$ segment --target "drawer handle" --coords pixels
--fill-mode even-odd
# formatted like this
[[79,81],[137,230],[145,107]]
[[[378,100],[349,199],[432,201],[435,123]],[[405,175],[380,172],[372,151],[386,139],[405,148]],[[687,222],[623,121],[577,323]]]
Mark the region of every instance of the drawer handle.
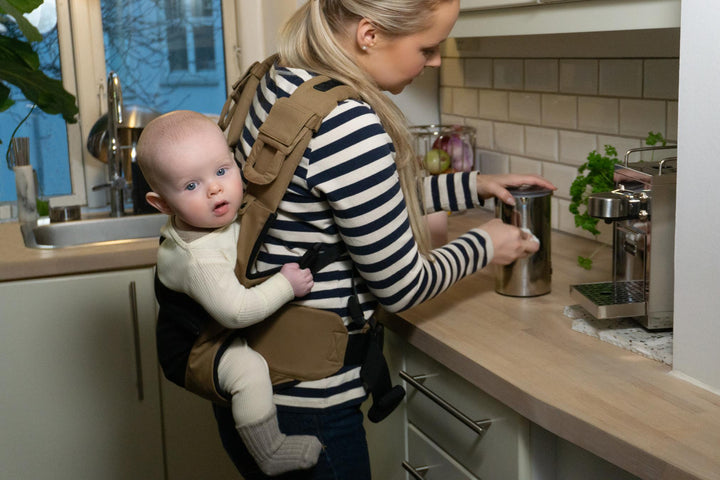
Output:
[[139,327],[139,319],[137,303],[136,282],[132,280],[129,285],[129,291],[131,310],[131,318],[133,330],[133,336],[135,355],[135,361],[137,385],[138,400],[142,402],[144,399],[144,387],[142,367],[142,362]]
[[458,409],[421,383],[428,375],[420,375],[412,376],[405,371],[401,370],[398,375],[409,384],[456,418],[482,438],[485,434],[492,424],[492,420],[484,420],[474,421]]
[[402,466],[410,475],[412,477],[417,480],[423,480],[425,476],[431,467],[427,466],[414,467],[406,461],[402,461]]

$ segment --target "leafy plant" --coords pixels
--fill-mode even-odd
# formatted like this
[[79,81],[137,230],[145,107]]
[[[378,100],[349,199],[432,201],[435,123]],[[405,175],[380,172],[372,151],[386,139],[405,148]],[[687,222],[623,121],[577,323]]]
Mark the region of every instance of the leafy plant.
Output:
[[[587,161],[578,168],[579,174],[572,183],[570,189],[571,201],[569,205],[569,211],[574,214],[575,225],[595,236],[600,234],[597,225],[600,219],[590,216],[587,211],[588,199],[591,194],[609,191],[615,189],[614,174],[615,164],[620,163],[617,157],[617,151],[612,145],[604,145],[604,156],[593,149],[588,155]],[[645,140],[646,145],[653,146],[659,143],[665,146],[667,142],[661,133],[650,131]],[[592,258],[597,251],[596,249],[589,257],[578,256],[578,265],[589,270],[592,266]]]
[[3,31],[10,32],[11,16],[25,39],[15,38],[6,33],[0,33],[0,112],[7,110],[15,103],[10,94],[8,83],[18,87],[26,99],[36,105],[45,112],[52,115],[59,114],[69,123],[76,123],[78,111],[75,101],[75,97],[64,89],[61,81],[47,76],[40,68],[39,58],[31,43],[42,41],[40,32],[22,15],[32,11],[43,3],[43,0],[0,0],[0,21],[4,27]]

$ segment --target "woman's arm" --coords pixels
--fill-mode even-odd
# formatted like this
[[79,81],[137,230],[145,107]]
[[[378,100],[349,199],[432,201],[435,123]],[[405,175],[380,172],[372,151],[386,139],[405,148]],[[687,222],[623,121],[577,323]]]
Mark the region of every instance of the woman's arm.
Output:
[[393,159],[393,147],[374,113],[366,106],[353,102],[347,102],[323,122],[323,127],[314,140],[307,179],[309,187],[318,195],[322,195],[329,205],[337,230],[348,250],[357,271],[362,277],[372,293],[387,310],[400,311],[433,297],[460,279],[485,266],[492,259],[493,251],[488,234],[480,229],[474,229],[447,245],[433,251],[434,262],[420,255],[411,231],[405,201],[400,188],[398,176]]

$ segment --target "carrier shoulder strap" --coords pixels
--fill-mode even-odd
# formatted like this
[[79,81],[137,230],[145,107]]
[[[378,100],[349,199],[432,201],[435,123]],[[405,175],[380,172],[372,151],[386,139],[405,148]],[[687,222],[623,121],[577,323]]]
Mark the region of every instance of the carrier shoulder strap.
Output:
[[[319,75],[302,83],[289,97],[278,98],[263,123],[243,168],[243,174],[247,183],[240,213],[241,223],[236,270],[236,275],[243,285],[249,287],[261,282],[275,271],[254,275],[251,271],[264,237],[276,215],[277,208],[312,137],[316,133],[325,117],[343,100],[360,97],[354,89],[324,75]],[[235,86],[233,92],[224,106],[219,123],[222,129],[227,129],[228,143],[236,152],[248,112],[261,79],[278,57],[272,56],[263,62],[254,64]]]

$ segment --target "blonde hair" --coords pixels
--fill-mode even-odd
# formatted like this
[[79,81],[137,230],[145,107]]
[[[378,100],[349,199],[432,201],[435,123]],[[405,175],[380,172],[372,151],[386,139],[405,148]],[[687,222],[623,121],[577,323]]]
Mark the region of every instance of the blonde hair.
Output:
[[394,144],[395,150],[395,161],[413,232],[421,254],[427,255],[430,250],[429,232],[423,216],[424,210],[418,189],[418,180],[423,172],[416,158],[406,118],[389,97],[382,92],[375,82],[354,60],[341,45],[340,39],[349,34],[346,27],[365,18],[372,22],[375,27],[388,36],[401,36],[417,33],[429,25],[432,14],[439,4],[450,0],[309,0],[293,16],[284,27],[279,43],[280,60],[283,65],[300,68],[330,76],[356,89],[362,98],[373,108]]

